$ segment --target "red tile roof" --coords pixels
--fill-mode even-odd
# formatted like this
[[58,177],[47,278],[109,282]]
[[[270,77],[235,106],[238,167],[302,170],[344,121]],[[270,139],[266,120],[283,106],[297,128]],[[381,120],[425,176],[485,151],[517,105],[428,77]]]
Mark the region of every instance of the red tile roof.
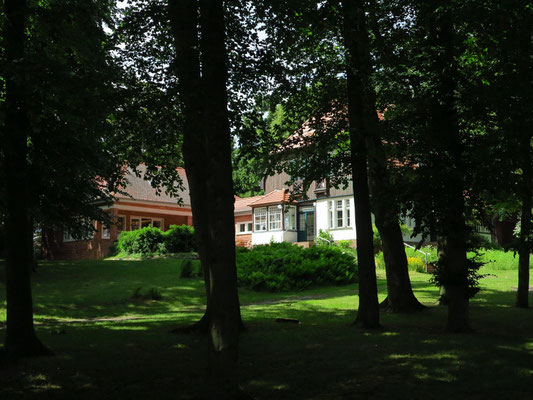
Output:
[[249,207],[249,204],[258,200],[265,196],[261,195],[260,195],[258,196],[251,197],[245,198],[240,198],[237,196],[235,196],[234,211],[235,213],[246,212],[251,212],[251,207]]
[[[265,205],[283,204],[290,203],[290,193],[285,189],[279,189],[271,192],[263,196],[259,199],[253,202],[248,204],[250,207],[267,206]],[[292,203],[296,203],[293,200]]]

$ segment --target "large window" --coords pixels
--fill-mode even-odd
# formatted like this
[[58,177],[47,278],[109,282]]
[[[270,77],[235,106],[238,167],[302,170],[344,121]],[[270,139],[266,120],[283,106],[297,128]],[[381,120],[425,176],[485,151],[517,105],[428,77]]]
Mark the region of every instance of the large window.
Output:
[[330,229],[346,228],[352,226],[352,215],[351,210],[350,199],[342,199],[338,200],[328,200],[328,224]]
[[143,217],[132,216],[131,218],[131,222],[130,226],[132,231],[135,230],[146,227],[154,227],[158,228],[163,229],[163,219],[159,218]]
[[296,207],[288,207],[285,211],[285,230],[296,230]]
[[267,229],[266,221],[267,219],[267,209],[265,208],[256,208],[258,209],[254,209],[254,230],[255,232],[259,232],[266,231]]
[[107,223],[103,223],[102,226],[102,239],[110,239],[110,227]]
[[269,229],[270,231],[281,230],[282,228],[282,208],[280,207],[274,206],[276,207],[269,207]]

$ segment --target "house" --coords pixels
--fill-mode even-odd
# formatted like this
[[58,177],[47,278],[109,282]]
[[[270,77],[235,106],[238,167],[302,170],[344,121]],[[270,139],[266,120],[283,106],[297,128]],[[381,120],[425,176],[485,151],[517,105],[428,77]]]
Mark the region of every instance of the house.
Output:
[[[236,221],[236,244],[245,246],[269,243],[270,241],[279,242],[295,242],[305,244],[315,241],[320,231],[327,231],[335,241],[352,241],[355,245],[357,238],[355,227],[355,211],[352,182],[345,188],[330,187],[326,180],[313,182],[305,193],[298,193],[298,188],[303,186],[301,180],[292,179],[285,171],[274,175],[265,177],[263,181],[263,188],[266,195],[247,199],[237,199],[235,211]],[[302,129],[292,135],[280,146],[280,150],[271,156],[275,157],[290,158],[293,153],[308,145],[315,132],[310,120],[303,125]],[[335,122],[331,116],[326,116],[321,119],[320,123],[326,124]],[[404,240],[414,242],[420,240],[420,236],[411,239],[410,234],[404,234]],[[410,228],[414,227],[414,221],[407,217],[404,222]],[[383,113],[378,112],[379,119],[383,120]],[[290,181],[294,182],[290,188],[286,183]],[[246,240],[239,239],[246,233]],[[289,193],[293,193],[292,200]]]
[[[95,229],[92,235],[84,239],[76,239],[67,232],[51,232],[43,229],[43,256],[50,259],[81,259],[102,258],[108,255],[113,244],[118,238],[121,231],[125,230],[129,231],[149,226],[157,227],[165,231],[172,225],[192,225],[192,214],[185,170],[180,168],[178,172],[184,183],[184,189],[180,194],[182,205],[178,205],[177,198],[170,196],[163,192],[158,194],[149,181],[137,176],[130,170],[127,175],[128,184],[121,194],[117,194],[113,204],[101,207],[106,211],[110,213],[114,222],[109,226],[104,225],[100,222],[95,222]],[[145,167],[140,165],[138,169],[142,176],[144,175]]]

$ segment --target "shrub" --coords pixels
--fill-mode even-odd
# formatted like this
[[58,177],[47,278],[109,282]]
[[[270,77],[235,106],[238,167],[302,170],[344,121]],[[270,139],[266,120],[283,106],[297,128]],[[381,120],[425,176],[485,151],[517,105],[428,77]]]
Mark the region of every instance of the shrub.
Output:
[[166,252],[171,253],[187,252],[196,251],[196,247],[194,235],[194,229],[192,226],[184,225],[171,225],[167,231],[163,233],[163,238]]
[[317,244],[320,245],[330,246],[334,243],[334,239],[332,234],[327,230],[320,229],[318,235],[318,237]]
[[417,257],[408,257],[407,259],[408,265],[408,269],[414,271],[421,272],[425,272],[425,264],[423,260],[421,258]]
[[128,254],[141,254],[145,255],[157,253],[160,247],[159,246],[163,241],[163,232],[158,228],[147,227],[132,231],[125,231],[121,232],[118,242],[118,247],[119,251]]
[[347,284],[355,281],[357,266],[353,257],[345,253],[340,248],[321,246],[315,246],[308,248],[304,248],[288,243],[271,243],[273,244],[256,246],[249,250],[237,250],[237,273],[239,286],[245,286],[257,291],[268,291],[301,290],[313,286],[336,285]]

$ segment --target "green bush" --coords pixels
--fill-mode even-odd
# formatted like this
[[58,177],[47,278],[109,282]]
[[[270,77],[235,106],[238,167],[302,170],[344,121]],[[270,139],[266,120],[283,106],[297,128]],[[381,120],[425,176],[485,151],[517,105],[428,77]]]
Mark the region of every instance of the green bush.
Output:
[[132,231],[122,231],[118,241],[118,248],[121,253],[130,254],[141,254],[145,255],[158,253],[160,249],[160,244],[163,243],[163,232],[158,228],[146,227],[144,228]]
[[194,235],[194,229],[192,226],[184,225],[171,225],[167,231],[163,233],[164,247],[165,252],[170,253],[174,253],[189,252],[196,251],[196,247]]
[[237,268],[238,284],[259,291],[270,291],[301,290],[313,286],[338,285],[351,283],[356,280],[357,264],[352,256],[335,247],[315,246],[308,248],[304,248],[288,243],[271,243],[273,244],[256,246],[249,250],[237,250]]
[[159,228],[147,227],[132,231],[122,231],[117,244],[117,248],[120,254],[130,255],[135,254],[148,255],[174,253],[183,253],[195,251],[194,229],[190,226],[184,225],[179,226],[175,225],[171,225],[168,231],[162,232]]

